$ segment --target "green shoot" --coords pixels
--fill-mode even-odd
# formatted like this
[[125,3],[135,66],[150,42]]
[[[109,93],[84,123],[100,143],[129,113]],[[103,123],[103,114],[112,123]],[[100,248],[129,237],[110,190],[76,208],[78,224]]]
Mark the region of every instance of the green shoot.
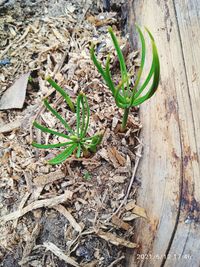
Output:
[[70,97],[57,83],[48,76],[47,78],[46,76],[46,79],[51,86],[53,87],[62,95],[66,102],[69,106],[72,112],[75,112],[75,108],[73,103]]
[[74,153],[76,153],[76,157],[79,158],[83,155],[88,154],[90,150],[92,152],[96,152],[97,147],[100,143],[102,139],[102,134],[97,134],[88,138],[87,133],[89,125],[90,111],[88,103],[86,96],[82,93],[80,93],[77,98],[76,105],[76,131],[74,131],[64,119],[49,103],[45,98],[44,104],[47,109],[62,123],[68,132],[68,134],[61,133],[57,131],[48,128],[36,122],[33,123],[34,126],[39,129],[44,133],[48,133],[62,137],[68,139],[68,141],[63,143],[49,144],[44,144],[32,143],[33,146],[40,149],[47,149],[65,147],[65,149],[55,157],[48,162],[53,165],[62,163],[64,161]]
[[[151,97],[156,91],[158,87],[160,75],[160,67],[159,58],[156,45],[153,37],[149,30],[145,28],[149,36],[151,41],[152,51],[152,61],[150,70],[143,84],[139,87],[141,76],[143,71],[146,55],[146,46],[144,37],[142,32],[140,28],[136,25],[137,30],[138,30],[142,46],[141,64],[136,78],[135,83],[131,90],[130,85],[129,75],[127,71],[124,57],[119,45],[116,37],[111,27],[110,26],[108,30],[112,39],[119,60],[120,66],[121,76],[121,80],[117,86],[114,83],[111,77],[110,68],[110,58],[108,54],[105,69],[102,67],[95,54],[95,48],[93,45],[90,50],[91,58],[94,64],[97,68],[99,72],[102,76],[111,92],[115,100],[117,106],[124,109],[124,113],[122,121],[122,130],[123,132],[126,128],[129,112],[131,107],[139,105]],[[152,80],[150,87],[144,95],[141,95],[151,80]]]
[[86,180],[88,180],[88,181],[92,179],[92,177],[91,173],[90,173],[87,171],[86,170],[83,174],[83,178]]

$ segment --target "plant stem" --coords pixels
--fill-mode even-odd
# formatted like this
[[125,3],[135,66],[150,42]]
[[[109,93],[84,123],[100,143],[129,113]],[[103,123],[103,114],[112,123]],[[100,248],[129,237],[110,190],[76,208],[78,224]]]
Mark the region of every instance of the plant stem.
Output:
[[124,111],[122,122],[121,130],[124,131],[125,131],[128,118],[129,110],[131,108],[125,108]]

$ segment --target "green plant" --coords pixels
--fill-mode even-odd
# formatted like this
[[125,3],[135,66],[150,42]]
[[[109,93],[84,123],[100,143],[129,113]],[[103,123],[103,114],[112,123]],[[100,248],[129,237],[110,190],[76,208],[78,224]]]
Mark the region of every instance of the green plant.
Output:
[[[111,77],[110,66],[110,56],[108,55],[104,69],[95,55],[95,48],[93,44],[90,51],[91,55],[91,58],[93,61],[99,72],[102,76],[113,95],[117,106],[124,109],[124,113],[122,121],[122,131],[124,131],[126,127],[129,111],[131,107],[136,106],[142,103],[148,99],[154,94],[158,87],[160,74],[160,66],[158,54],[155,42],[153,37],[149,30],[145,28],[150,38],[152,47],[152,52],[153,56],[150,70],[143,84],[139,86],[140,81],[144,66],[146,54],[146,46],[144,37],[142,32],[140,28],[136,25],[137,30],[138,30],[142,46],[141,64],[136,78],[135,83],[132,89],[130,87],[130,82],[129,75],[127,72],[125,61],[123,54],[120,48],[116,37],[111,27],[110,26],[108,30],[112,39],[114,46],[116,50],[120,65],[121,77],[121,82],[116,86],[113,81]],[[144,90],[150,82],[152,78],[152,83],[148,91],[142,96],[141,95]]]
[[[90,115],[90,111],[88,103],[86,96],[82,93],[80,93],[77,98],[76,105],[76,128],[74,131],[65,120],[49,103],[47,99],[44,100],[44,104],[47,109],[63,124],[68,133],[69,134],[64,134],[64,133],[53,130],[43,126],[35,121],[33,123],[34,126],[39,129],[43,132],[48,133],[65,138],[66,138],[67,142],[62,143],[50,144],[40,144],[33,142],[32,145],[37,148],[43,149],[47,149],[65,147],[65,150],[60,153],[54,158],[49,161],[50,164],[58,164],[62,162],[72,155],[75,151],[77,158],[81,157],[82,153],[86,155],[90,152],[95,152],[97,147],[100,143],[102,138],[102,134],[97,134],[91,137],[87,136],[87,132],[89,124]],[[47,80],[64,98],[70,107],[72,111],[75,111],[75,107],[71,99],[67,93],[52,80],[48,77]]]
[[85,171],[83,174],[84,179],[87,180],[91,180],[92,178],[91,172],[90,174],[88,171]]

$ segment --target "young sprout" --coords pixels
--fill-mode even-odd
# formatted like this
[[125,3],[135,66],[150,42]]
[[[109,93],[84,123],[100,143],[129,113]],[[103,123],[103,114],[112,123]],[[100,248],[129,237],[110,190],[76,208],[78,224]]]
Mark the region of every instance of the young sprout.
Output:
[[[95,48],[93,44],[90,50],[92,60],[105,81],[113,96],[115,100],[117,106],[124,109],[124,113],[122,121],[122,131],[124,131],[126,127],[127,122],[130,108],[139,105],[148,99],[154,94],[158,87],[160,74],[160,66],[158,54],[156,45],[153,37],[149,30],[145,28],[150,38],[152,47],[152,61],[151,65],[150,70],[143,84],[139,86],[140,81],[144,66],[146,54],[146,46],[144,37],[142,32],[140,28],[136,25],[137,30],[138,30],[142,46],[141,64],[134,84],[133,88],[130,88],[130,82],[129,75],[127,71],[124,57],[119,45],[116,37],[111,27],[109,27],[108,32],[109,32],[119,59],[121,75],[121,82],[116,86],[113,81],[111,76],[110,67],[110,58],[108,54],[106,64],[104,69],[95,55]],[[141,95],[151,81],[150,87],[145,94]]]
[[[65,120],[49,103],[46,98],[44,101],[44,104],[47,109],[62,123],[68,133],[69,134],[65,134],[43,126],[35,121],[33,124],[36,128],[40,129],[43,132],[48,133],[65,138],[67,142],[52,144],[45,144],[31,143],[34,147],[42,149],[47,149],[65,147],[65,149],[55,157],[48,162],[51,164],[58,164],[63,162],[75,152],[76,152],[77,159],[83,155],[87,155],[89,151],[95,152],[102,139],[102,134],[97,134],[93,136],[87,136],[88,126],[89,128],[90,111],[88,103],[86,96],[82,93],[80,93],[77,98],[76,105],[76,128],[74,131]],[[71,107],[75,109],[74,105],[71,99],[62,88],[58,87],[56,83],[48,78],[48,80],[59,93],[64,97],[66,101]]]

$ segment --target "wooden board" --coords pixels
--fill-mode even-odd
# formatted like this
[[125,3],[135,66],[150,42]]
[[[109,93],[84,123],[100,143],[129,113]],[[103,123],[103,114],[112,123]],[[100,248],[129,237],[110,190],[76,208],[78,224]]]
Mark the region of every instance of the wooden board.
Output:
[[182,266],[200,266],[200,167],[199,163],[200,151],[200,26],[200,0],[183,0],[179,1],[167,0],[129,0],[129,29],[132,41],[135,45],[134,24],[135,20],[140,25],[145,25],[150,29],[156,41],[160,57],[161,67],[161,79],[159,89],[153,98],[141,106],[141,119],[144,126],[142,134],[144,144],[143,158],[137,176],[141,181],[141,186],[138,197],[138,204],[146,209],[149,217],[149,221],[142,220],[136,222],[136,242],[140,243],[140,248],[134,254],[130,255],[129,266],[169,266]]

